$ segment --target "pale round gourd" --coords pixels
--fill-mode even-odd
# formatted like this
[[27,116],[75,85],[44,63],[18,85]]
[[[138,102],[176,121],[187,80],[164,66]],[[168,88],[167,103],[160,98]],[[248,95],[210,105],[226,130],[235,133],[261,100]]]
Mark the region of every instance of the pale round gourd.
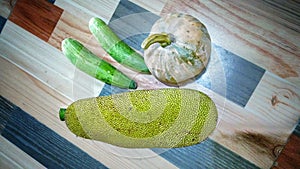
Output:
[[174,14],[169,14],[156,21],[152,27],[150,34],[143,42],[141,46],[144,50],[144,60],[151,73],[160,81],[168,85],[173,85],[178,86],[187,82],[192,81],[200,75],[205,69],[209,61],[211,50],[211,39],[205,26],[196,18],[187,14],[176,13]]

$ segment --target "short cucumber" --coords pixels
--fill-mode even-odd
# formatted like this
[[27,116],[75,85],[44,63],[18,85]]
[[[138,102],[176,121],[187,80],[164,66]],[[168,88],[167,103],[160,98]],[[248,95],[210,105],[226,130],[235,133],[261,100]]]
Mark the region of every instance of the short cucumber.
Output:
[[59,115],[61,120],[66,122],[67,127],[76,135],[84,138],[96,140],[122,147],[133,148],[161,148],[182,147],[197,144],[207,138],[214,130],[217,124],[218,113],[215,105],[211,98],[199,91],[188,89],[170,88],[168,89],[144,90],[138,90],[105,96],[93,97],[79,100],[74,102],[65,109],[60,109]]
[[89,28],[92,33],[96,39],[107,53],[118,62],[123,65],[133,70],[143,73],[147,73],[149,74],[150,72],[144,61],[143,57],[139,54],[133,49],[119,38],[109,27],[104,21],[99,18],[93,17],[89,22]]
[[113,66],[107,62],[101,59],[94,54],[90,51],[82,44],[76,40],[71,38],[67,38],[63,40],[62,45],[62,50],[64,54],[77,68],[91,76],[107,84],[116,86],[122,88],[136,89],[138,87],[137,86],[136,82],[131,79],[127,76],[118,70]]

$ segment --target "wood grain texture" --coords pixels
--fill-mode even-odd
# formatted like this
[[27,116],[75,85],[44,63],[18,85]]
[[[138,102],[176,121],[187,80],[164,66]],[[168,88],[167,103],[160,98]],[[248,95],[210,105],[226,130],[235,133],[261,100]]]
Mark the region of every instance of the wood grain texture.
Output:
[[118,6],[119,0],[96,0],[92,1],[72,0],[67,0],[69,1],[61,0],[56,0],[54,4],[61,8],[73,15],[76,16],[81,19],[87,21],[92,17],[99,17],[105,21],[106,23],[110,19],[116,7]]
[[266,72],[246,106],[246,109],[250,111],[257,112],[261,119],[263,119],[266,121],[272,121],[273,125],[278,127],[273,130],[281,130],[287,133],[292,133],[300,118],[300,88],[289,82],[278,77],[274,75],[269,72]]
[[18,25],[24,29],[28,31],[45,41],[48,41],[49,37],[50,37],[52,32],[56,25],[56,24],[60,17],[63,10],[52,4],[46,1],[42,0],[18,0],[9,18],[9,20],[10,20]]
[[38,169],[43,169],[47,168],[45,167],[20,149],[15,145],[10,142],[5,138],[2,136],[0,136],[0,143],[1,141],[0,148],[0,168],[5,169],[19,169],[23,168]]
[[18,107],[12,104],[7,100],[0,96],[1,105],[0,103],[1,109],[5,109],[10,112],[5,127],[2,131],[1,135],[18,147],[47,168],[88,168],[106,168],[103,164],[92,158],[86,153],[78,148],[56,133],[39,122],[34,118],[28,114]]
[[[247,102],[264,72],[264,70],[256,65],[251,63],[244,59],[226,50],[219,46],[212,44],[212,49],[211,60],[202,76],[194,80],[200,85],[202,85],[216,92],[239,105],[245,106]],[[121,1],[109,23],[110,28],[125,42],[132,47],[142,53],[143,51],[140,46],[144,39],[148,36],[152,26],[159,17],[156,15],[128,1]],[[153,84],[152,81],[145,76],[141,78],[144,75],[139,75],[140,77],[134,79],[138,82],[139,86],[152,88],[163,86],[159,83]]]
[[273,164],[278,155],[274,150],[280,148],[285,144],[290,133],[280,130],[274,130],[275,126],[272,121],[263,119],[259,116],[259,112],[250,111],[230,101],[225,99],[220,95],[200,85],[194,84],[190,84],[185,87],[195,89],[205,93],[213,99],[217,106],[219,114],[219,121],[215,130],[210,137],[211,139],[230,150],[251,162],[260,168],[270,168]]
[[66,11],[64,11],[61,16],[60,20],[58,21],[56,26],[50,38],[49,39],[48,43],[60,50],[61,50],[61,42],[66,38],[72,38],[76,39],[82,43],[87,43],[92,37],[92,35],[89,29],[88,25],[89,19],[83,19],[75,16]]
[[1,0],[0,3],[0,16],[1,16],[7,19],[8,18],[10,14],[13,9],[14,6],[16,2],[16,0]]
[[101,47],[93,36],[89,29],[89,19],[83,18],[76,16],[75,16],[70,13],[66,11],[64,11],[53,32],[48,42],[50,44],[61,51],[61,42],[66,38],[73,38],[79,41],[83,44],[96,55],[101,56],[107,55],[103,49]]
[[[106,166],[110,168],[141,168],[145,166],[149,166],[149,168],[176,168],[174,165],[162,158],[152,151],[147,149],[142,151],[134,150],[129,150],[116,147],[100,142],[96,142],[91,140],[81,139],[72,134],[63,122],[59,121],[58,112],[59,108],[69,105],[72,101],[59,93],[53,88],[45,84],[17,67],[6,60],[1,55],[0,60],[0,79],[1,77],[0,86],[0,95],[8,99],[41,123],[65,138],[70,142],[75,145]],[[130,158],[131,156],[135,156],[134,158]]]
[[300,143],[299,145],[300,139],[300,120],[299,122],[293,133],[290,137],[288,142],[285,146],[280,155],[274,164],[275,165],[271,168],[274,169],[293,169],[300,168]]
[[[82,98],[93,96],[97,96],[103,87],[103,83],[95,79],[76,69],[74,65],[72,65],[68,59],[63,55],[61,51],[53,47],[47,43],[42,41],[38,38],[13,23],[8,21],[6,25],[0,38],[0,48],[2,56],[9,60],[14,64],[15,64],[19,67],[44,83],[50,86],[71,100],[76,100]],[[24,46],[24,42],[31,42],[26,44]]]
[[[300,54],[300,44],[298,39],[300,38],[299,29],[299,15],[291,10],[283,10],[287,9],[295,3],[294,8],[299,11],[299,3],[297,6],[297,2],[289,1],[277,5],[269,0],[265,2],[252,0],[248,1],[204,1],[191,0],[187,1],[174,0],[167,3],[162,11],[161,16],[171,11],[188,13],[195,16],[206,25],[214,43],[248,60],[253,63],[258,65],[271,72],[297,85],[300,84],[299,76],[300,72],[300,58],[298,57]],[[279,13],[277,8],[282,9]],[[290,19],[285,19],[284,17],[288,17]],[[230,38],[230,44],[228,41]]]
[[[152,87],[152,88],[157,87],[165,87],[165,85],[161,83],[152,76],[150,75],[146,75],[135,72],[129,69],[118,63],[110,56],[105,52],[93,36],[89,30],[88,25],[89,19],[76,16],[66,11],[64,11],[53,32],[48,42],[51,45],[60,50],[61,50],[61,41],[66,38],[71,37],[76,39],[83,43],[87,48],[102,59],[103,59],[110,63],[128,76],[132,78],[139,83],[139,89],[147,88]],[[134,22],[136,18],[135,18],[133,14],[133,18],[127,18],[116,20],[114,20],[110,26],[113,30],[118,27],[117,31],[119,36],[122,40],[129,36],[138,34],[139,29],[129,29],[133,27],[127,25],[126,21]],[[139,22],[146,21],[148,33],[150,28],[149,20],[139,20]],[[118,8],[118,10],[121,10],[127,14],[122,8]],[[149,17],[145,17],[152,20],[156,18]],[[127,30],[127,33],[124,33],[124,30]],[[143,40],[144,39],[139,39],[139,42]],[[124,25],[120,28],[120,24]],[[155,15],[157,20],[158,17]],[[140,19],[144,18],[138,17]],[[145,10],[142,11],[146,12]]]
[[[55,4],[64,10],[49,39],[44,41],[8,20],[5,25],[0,36],[0,94],[22,108],[27,114],[35,119],[34,123],[46,126],[46,130],[50,129],[70,142],[104,165],[110,168],[171,168],[195,166],[195,168],[200,165],[215,169],[219,166],[249,166],[243,168],[270,168],[284,146],[290,151],[283,151],[279,157],[277,167],[297,166],[299,151],[290,147],[298,148],[299,140],[290,135],[299,117],[299,27],[299,1],[293,1],[268,0],[260,1],[253,0],[245,1],[224,0],[202,1],[157,0],[146,2],[138,0],[124,1],[101,1],[85,2],[77,0],[56,0]],[[169,87],[160,83],[152,76],[138,74],[125,68],[118,64],[105,53],[93,38],[89,39],[89,32],[87,28],[87,23],[91,16],[98,16],[107,22],[112,21],[110,26],[117,26],[121,14],[128,13],[133,15],[137,12],[148,12],[138,6],[140,5],[152,12],[161,11],[161,16],[174,10],[193,14],[206,24],[215,44],[235,56],[253,64],[252,68],[267,70],[257,84],[250,90],[250,100],[246,99],[245,108],[233,100],[226,99],[227,89],[220,92],[209,87],[209,78],[202,79],[201,84],[193,83],[183,87],[200,90],[209,95],[216,102],[220,114],[217,129],[204,144],[182,150],[178,149],[164,152],[152,150],[140,151],[129,151],[125,149],[121,149],[99,142],[81,139],[74,136],[58,118],[57,109],[68,105],[73,101],[79,98],[98,95],[104,84],[76,70],[62,54],[59,47],[62,39],[69,36],[79,39],[100,57],[102,57],[139,82],[139,89],[162,88]],[[240,63],[232,67],[229,62],[225,62],[232,69],[231,73],[239,73],[244,72],[247,78],[242,80],[243,87],[238,86],[239,78],[232,79],[227,83],[235,83],[238,89],[244,89],[240,94],[248,90],[247,81],[256,76],[253,71],[239,67]],[[110,86],[105,86],[100,95],[124,92]],[[213,77],[221,74],[219,70],[213,69],[207,72]],[[4,164],[14,166],[14,159]],[[238,94],[231,95],[239,99],[244,98]],[[131,34],[140,29],[128,29]],[[200,153],[204,153],[203,159],[198,157]],[[125,26],[121,33],[128,32]],[[24,147],[18,150],[24,154]],[[213,157],[222,158],[218,162]],[[11,123],[18,127],[19,123]],[[1,131],[6,127],[0,126]],[[116,9],[118,16],[114,16]],[[131,39],[140,39],[137,36]],[[11,157],[8,151],[7,156]],[[289,139],[289,144],[285,145]]]

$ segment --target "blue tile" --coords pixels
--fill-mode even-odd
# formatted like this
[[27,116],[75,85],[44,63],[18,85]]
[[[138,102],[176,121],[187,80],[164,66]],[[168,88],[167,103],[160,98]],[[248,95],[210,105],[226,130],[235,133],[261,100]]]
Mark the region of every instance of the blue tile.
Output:
[[[53,131],[19,108],[8,101],[4,98],[0,96],[0,117],[1,135],[25,152],[35,159],[43,165],[48,168],[57,168],[55,169],[64,168],[107,168],[103,164],[96,160],[80,149]],[[60,117],[57,117],[58,122]]]
[[218,62],[209,63],[207,69],[207,73],[204,73],[196,82],[200,84],[227,98],[228,99],[243,107],[246,105],[251,96],[262,77],[265,72],[265,70],[258,66],[232,53],[217,45],[213,44],[213,48],[217,55],[212,55],[212,57],[218,57]]
[[2,31],[2,30],[4,27],[4,26],[6,22],[8,20],[0,15],[0,35]]
[[159,155],[175,165],[176,167],[181,168],[220,168],[229,168],[234,169],[234,168],[238,169],[242,168],[253,169],[257,169],[258,167],[229,150],[220,145],[212,140],[207,139],[199,144],[187,147],[179,148],[175,148],[163,150],[159,149],[152,149],[152,151],[157,152]]
[[142,50],[140,46],[144,39],[148,36],[152,26],[154,22],[160,17],[156,15],[142,8],[141,8],[135,4],[128,1],[120,1],[120,2],[113,15],[109,23],[110,28],[126,43],[133,48],[142,52]]
[[55,0],[48,0],[48,2],[54,4],[55,2]]
[[110,21],[111,22],[116,19],[118,19],[125,16],[138,13],[148,12],[150,12],[146,10],[131,2],[127,0],[121,0],[119,3],[119,4],[116,9],[113,16],[112,17]]

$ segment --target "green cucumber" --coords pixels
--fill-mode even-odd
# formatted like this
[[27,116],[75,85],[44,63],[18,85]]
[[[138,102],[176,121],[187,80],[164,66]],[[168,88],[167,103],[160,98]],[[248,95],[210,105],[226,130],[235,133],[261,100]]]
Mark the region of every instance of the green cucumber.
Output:
[[131,79],[127,76],[118,70],[113,66],[107,62],[101,59],[90,51],[82,44],[76,40],[71,38],[67,38],[63,40],[62,45],[62,49],[63,53],[77,68],[91,76],[107,84],[116,86],[122,88],[136,89],[138,87],[137,86],[136,82]]
[[182,147],[197,144],[207,138],[214,130],[217,124],[218,113],[215,105],[211,98],[199,91],[190,89],[168,88],[167,89],[145,90],[138,90],[105,96],[94,97],[79,100],[74,102],[65,109],[60,109],[59,114],[61,120],[66,122],[67,127],[76,135],[88,139],[97,140],[121,147],[134,148],[161,148]]
[[107,53],[118,62],[123,65],[133,70],[138,72],[150,74],[150,72],[144,61],[143,57],[139,54],[133,49],[119,38],[110,28],[104,21],[99,18],[94,17],[90,19],[89,24],[89,28],[92,33],[96,39]]

